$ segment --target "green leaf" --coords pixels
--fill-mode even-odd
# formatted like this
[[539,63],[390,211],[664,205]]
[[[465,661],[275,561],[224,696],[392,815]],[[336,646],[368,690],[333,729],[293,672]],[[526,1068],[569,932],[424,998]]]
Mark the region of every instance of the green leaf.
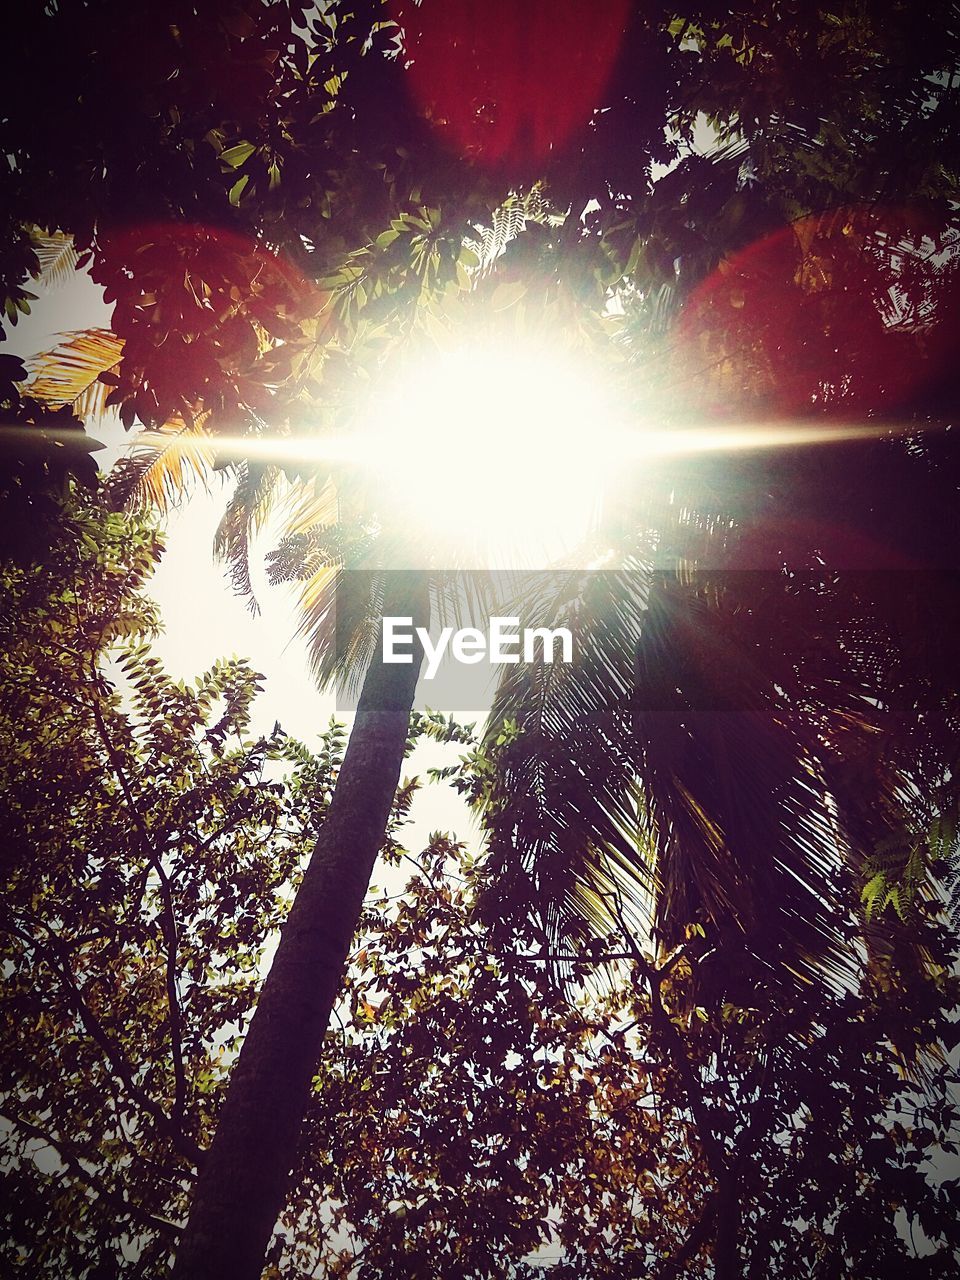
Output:
[[861,891],[861,899],[866,909],[866,913],[869,919],[876,909],[877,900],[886,892],[886,874],[881,871],[874,874]]
[[234,183],[230,189],[228,198],[231,205],[238,207],[243,193],[249,182],[250,178],[249,174],[244,174]]
[[224,150],[220,155],[220,160],[229,167],[236,169],[243,165],[256,149],[254,145],[245,141]]

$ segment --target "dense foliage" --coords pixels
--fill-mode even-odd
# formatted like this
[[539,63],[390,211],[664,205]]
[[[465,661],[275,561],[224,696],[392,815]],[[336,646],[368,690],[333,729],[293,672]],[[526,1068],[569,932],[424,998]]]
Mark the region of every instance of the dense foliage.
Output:
[[[648,958],[618,937],[633,983],[619,996],[645,1046],[686,1046],[655,1086],[668,1092],[656,1194],[673,1187],[669,1210],[629,1218],[585,1194],[597,1266],[643,1269],[648,1249],[681,1272],[708,1242],[719,1278],[735,1274],[740,1249],[756,1268],[883,1269],[903,1250],[888,1214],[908,1199],[930,1239],[942,1239],[941,1194],[894,1167],[928,1126],[878,1132],[899,1089],[892,1054],[937,1088],[928,1046],[949,1033],[950,963],[933,917],[943,854],[956,855],[957,710],[951,636],[956,629],[957,373],[951,341],[958,314],[956,132],[960,27],[951,2],[916,11],[900,0],[813,7],[781,1],[743,7],[554,3],[380,2],[38,3],[20,6],[8,33],[17,52],[0,127],[5,156],[0,275],[7,324],[30,308],[29,278],[87,269],[113,308],[112,327],[65,340],[7,414],[46,431],[48,410],[117,406],[122,419],[200,448],[187,456],[151,440],[109,482],[114,503],[167,502],[211,464],[218,436],[234,439],[219,459],[238,481],[217,540],[246,591],[248,534],[292,483],[301,501],[275,572],[299,580],[321,675],[343,674],[323,624],[343,569],[384,570],[398,536],[364,477],[303,460],[297,441],[351,428],[366,397],[413,352],[533,334],[601,354],[638,423],[703,429],[710,439],[623,480],[597,548],[624,571],[625,593],[595,609],[588,585],[543,602],[541,614],[577,613],[589,642],[589,661],[566,682],[526,672],[503,689],[477,784],[489,807],[490,859],[477,885],[489,950],[543,926],[543,945],[596,956],[623,925],[617,893],[651,909]],[[202,775],[179,758],[194,749],[241,788],[251,769],[301,768],[280,737],[228,753],[205,718],[216,686],[242,724],[253,677],[228,667],[192,693],[175,692],[140,653],[128,675],[158,722],[141,734],[91,674],[82,727],[61,737],[109,767],[98,785],[125,806],[131,859],[140,792],[118,778],[176,758],[175,783],[205,796]],[[147,825],[132,882],[165,973],[168,1008],[156,1004],[148,1098],[159,1108],[137,1131],[158,1136],[170,1119],[188,1142],[205,1140],[210,1120],[187,1119],[188,1039],[177,1023],[172,918],[192,902],[172,903]],[[362,1257],[383,1268],[441,1234],[418,1201],[387,1217],[394,1172],[386,1171]],[[49,438],[0,476],[15,532],[64,471]],[[450,997],[558,1007],[550,1042],[560,1054],[566,1013],[499,957],[495,992],[468,972]],[[516,1258],[550,1234],[501,1208],[484,1220]],[[478,1025],[451,1014],[443,1025],[450,1052],[487,1054]],[[710,456],[743,423],[764,425],[770,450]],[[183,822],[172,785],[158,790],[156,819],[179,842]],[[346,1206],[362,1192],[341,1152],[342,1184],[307,1174]],[[386,955],[429,925],[383,922]],[[434,1177],[410,1144],[394,1154],[413,1182]],[[496,1177],[501,1196],[541,1158],[515,1147],[516,1177]],[[376,589],[350,606],[368,630],[381,598]],[[489,1265],[461,1221],[460,1241],[478,1275]],[[503,1009],[518,1055],[535,1031]],[[801,449],[812,426],[847,445]],[[559,1221],[542,1185],[533,1222]],[[867,1205],[875,1242],[856,1235],[854,1215]],[[269,438],[276,454],[236,444],[236,435]],[[783,1219],[757,1207],[782,1189]],[[220,797],[193,819],[218,827]],[[105,742],[89,700],[106,697]],[[846,1101],[822,1094],[823,1074],[837,1080]],[[778,1165],[812,1143],[810,1165]],[[280,917],[260,905],[258,937]],[[519,1092],[538,1115],[534,1077]],[[842,1036],[863,1048],[841,1063]],[[506,1097],[515,1059],[500,1058]]]
[[2,1084],[6,1155],[4,1265],[20,1274],[86,1275],[146,1240],[141,1266],[151,1275],[183,1209],[186,1180],[209,1137],[217,1094],[254,999],[265,944],[280,923],[331,789],[339,742],[336,734],[312,754],[279,732],[251,737],[249,712],[261,679],[241,661],[222,662],[188,686],[170,680],[148,648],[158,617],[141,590],[162,547],[153,526],[73,501],[62,514],[57,537],[42,567],[5,567],[0,578],[3,783],[0,789],[3,895],[0,911],[4,973]]
[[[661,1277],[705,1274],[716,1227],[736,1223],[733,1275],[950,1277],[957,1247],[957,1116],[951,1062],[960,997],[950,939],[927,907],[913,924],[927,963],[897,949],[895,926],[878,927],[845,987],[784,996],[758,980],[747,1003],[723,997],[725,971],[745,965],[742,951],[709,943],[702,928],[656,958],[626,922],[585,955],[558,953],[534,930],[505,950],[475,909],[497,867],[481,842],[472,849],[439,832],[417,853],[404,848],[404,826],[421,783],[412,778],[398,792],[376,885],[371,887],[339,1008],[316,1077],[295,1178],[265,1274],[292,1279],[318,1273],[360,1277]],[[248,719],[260,679],[240,662],[222,663],[190,686],[170,681],[148,650],[156,615],[142,591],[160,548],[150,525],[72,502],[44,568],[3,570],[5,641],[2,663],[3,999],[2,1069],[4,1265],[21,1276],[156,1276],[170,1249],[256,993],[257,977],[324,811],[342,754],[343,732],[333,727],[312,752],[279,732],[252,739]],[[478,801],[497,773],[468,730],[437,716],[415,718],[409,745],[428,735],[461,755],[437,777]]]
[[[758,991],[750,1008],[723,1001],[708,1009],[696,1003],[706,968],[737,964],[737,958],[691,940],[657,965],[628,930],[612,935],[594,949],[594,960],[571,967],[561,995],[553,971],[563,963],[531,937],[523,951],[501,953],[471,909],[487,863],[436,839],[397,903],[371,897],[347,986],[352,1016],[332,1032],[318,1080],[322,1099],[309,1115],[300,1194],[283,1219],[299,1239],[304,1270],[317,1245],[317,1222],[332,1213],[325,1254],[328,1273],[365,1277],[657,1277],[720,1274],[757,1277],[952,1275],[956,1266],[957,1114],[950,1069],[936,1050],[913,1080],[887,1038],[891,1027],[927,1042],[953,1044],[957,981],[948,971],[952,949],[940,927],[928,922],[924,937],[937,959],[933,975],[862,966],[852,988],[783,1002]],[[617,957],[608,968],[594,966],[605,954]]]
[[[575,327],[603,308],[612,287],[627,286],[646,323],[662,318],[667,295],[688,296],[709,281],[710,332],[719,323],[742,364],[798,365],[782,398],[798,408],[809,368],[835,383],[864,357],[876,373],[877,314],[890,282],[930,272],[922,236],[939,245],[955,231],[953,130],[958,33],[953,5],[935,5],[919,23],[908,5],[887,0],[822,9],[776,3],[745,8],[636,6],[614,0],[587,15],[575,2],[527,6],[384,2],[313,7],[288,1],[93,5],[20,5],[10,37],[18,49],[2,124],[9,206],[0,269],[14,324],[26,274],[45,263],[33,226],[67,232],[110,304],[124,359],[106,377],[125,420],[158,426],[211,413],[211,429],[298,431],[321,409],[326,421],[348,382],[365,378],[399,336],[418,332],[430,341],[465,324],[464,293],[488,298],[504,282],[497,310],[523,295],[534,317],[551,308]],[[854,295],[835,276],[866,257],[871,281],[854,265]],[[703,134],[732,144],[720,155],[701,155]]]

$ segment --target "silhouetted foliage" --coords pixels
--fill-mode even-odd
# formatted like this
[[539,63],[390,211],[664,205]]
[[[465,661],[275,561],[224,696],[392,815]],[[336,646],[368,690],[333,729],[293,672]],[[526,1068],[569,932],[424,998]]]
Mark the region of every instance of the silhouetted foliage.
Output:
[[[675,947],[656,956],[626,923],[581,953],[556,951],[535,928],[515,935],[505,950],[476,908],[499,868],[482,841],[472,850],[441,832],[411,853],[404,829],[422,781],[412,777],[398,790],[382,853],[388,885],[370,886],[337,1012],[314,1080],[297,1164],[265,1275],[293,1279],[317,1271],[372,1280],[426,1275],[452,1279],[708,1276],[727,1222],[735,1275],[952,1276],[957,1245],[956,1180],[949,1173],[960,1122],[951,1088],[959,996],[952,942],[930,909],[915,924],[928,961],[922,969],[861,951],[844,987],[811,986],[787,998],[759,972],[747,998],[743,950],[694,925]],[[258,973],[284,915],[340,768],[345,733],[333,725],[312,752],[279,731],[252,737],[249,718],[260,679],[239,661],[219,664],[191,685],[172,681],[148,649],[157,614],[142,592],[161,545],[149,523],[95,511],[74,498],[43,570],[4,569],[1,578],[7,619],[2,676],[3,1008],[4,1264],[25,1277],[159,1275],[172,1249],[257,991]],[[460,755],[435,775],[478,802],[495,776],[495,761],[453,720],[415,716],[408,747],[428,736]],[[857,894],[847,892],[848,922],[857,931]],[[739,975],[739,1003],[729,996],[729,972]],[[911,1067],[895,1046],[909,1041]]]
[[[0,264],[8,323],[30,305],[26,277],[53,270],[62,232],[113,308],[113,334],[80,338],[67,355],[85,378],[69,388],[52,376],[58,355],[37,370],[55,408],[92,393],[160,433],[111,485],[116,501],[169,501],[212,463],[202,450],[186,468],[175,441],[242,435],[296,439],[350,427],[360,398],[412,350],[466,341],[494,315],[508,334],[560,332],[603,353],[638,422],[713,432],[701,451],[662,460],[624,487],[602,534],[607,553],[652,586],[631,615],[594,609],[590,680],[505,686],[483,793],[491,804],[494,883],[484,891],[486,918],[520,931],[539,920],[548,946],[589,945],[616,925],[614,887],[653,902],[653,965],[677,954],[690,928],[757,998],[731,1002],[773,1021],[812,975],[819,1000],[839,1000],[836,983],[861,993],[859,935],[872,965],[930,983],[939,963],[917,920],[932,911],[940,862],[955,856],[956,705],[949,638],[956,615],[956,369],[950,341],[957,313],[956,87],[960,34],[955,7],[879,0],[832,9],[786,4],[676,9],[611,1],[587,17],[579,4],[436,1],[311,6],[282,0],[130,5],[66,0],[17,8],[3,135],[7,200]],[[350,567],[383,569],[394,536],[363,479],[289,457],[262,464],[227,457],[239,483],[218,541],[246,590],[248,534],[288,483],[303,490],[283,573],[304,578],[305,619],[323,672],[327,582]],[[702,1221],[723,1280],[749,1238],[749,1210],[730,1184],[747,1176],[707,1124],[703,1156],[719,1197]],[[394,780],[373,767],[372,737],[340,778],[358,786],[343,829],[361,829]],[[204,1229],[230,1247],[252,1215],[236,1181],[210,1176],[223,1217]],[[710,450],[743,421],[768,427],[770,448],[716,462]],[[708,968],[691,979],[710,1027],[724,1006],[724,986]],[[844,1264],[816,1254],[823,1275],[893,1256],[847,1239]],[[813,425],[849,443],[801,449],[790,432]],[[293,1144],[277,1138],[272,1196],[279,1203]],[[908,1025],[885,1034],[913,1062],[925,1037]],[[233,1279],[254,1275],[261,1256],[253,1243]],[[376,749],[399,760],[401,723]],[[358,875],[356,858],[339,864],[341,889]],[[327,1008],[312,1019],[309,1043],[318,1047]],[[358,621],[375,616],[373,599],[353,601]],[[804,1251],[771,1242],[778,1264]],[[256,1169],[251,1143],[235,1179]]]

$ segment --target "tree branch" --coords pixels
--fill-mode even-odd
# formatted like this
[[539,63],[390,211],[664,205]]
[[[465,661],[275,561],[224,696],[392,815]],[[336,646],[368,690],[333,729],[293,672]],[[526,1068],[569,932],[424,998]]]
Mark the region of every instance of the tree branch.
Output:
[[56,1138],[37,1126],[0,1107],[0,1116],[28,1137],[42,1142],[56,1153],[70,1174],[93,1189],[99,1198],[116,1210],[168,1235],[175,1236],[179,1231],[179,1225],[156,1215],[127,1199],[121,1194],[104,1185],[96,1175],[85,1168],[81,1162],[91,1157],[61,1138]]
[[696,1224],[681,1246],[674,1255],[667,1260],[656,1274],[653,1280],[675,1280],[682,1275],[682,1269],[707,1241],[714,1226],[718,1207],[718,1195],[713,1191],[703,1202],[700,1215]]
[[139,837],[144,857],[156,871],[159,879],[162,905],[161,924],[166,953],[165,974],[172,1065],[174,1076],[174,1115],[181,1119],[186,1112],[187,1092],[182,1043],[182,1018],[177,987],[177,961],[178,941],[176,921],[169,878],[156,851],[118,754],[112,742],[99,707],[95,701],[90,705],[95,726],[120,786]]
[[86,1032],[100,1047],[111,1069],[127,1090],[133,1100],[165,1130],[175,1150],[194,1165],[199,1164],[203,1157],[203,1151],[183,1130],[179,1124],[152,1098],[135,1084],[131,1068],[118,1045],[92,1012],[72,972],[67,959],[61,954],[56,939],[52,938],[57,964],[76,1011]]

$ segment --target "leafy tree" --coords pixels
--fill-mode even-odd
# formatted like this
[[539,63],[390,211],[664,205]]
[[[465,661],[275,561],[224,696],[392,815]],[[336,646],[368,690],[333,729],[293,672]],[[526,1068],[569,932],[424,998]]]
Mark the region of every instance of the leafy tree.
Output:
[[[942,1049],[955,1041],[956,978],[948,973],[953,944],[933,917],[923,921],[923,937],[938,961],[930,974],[887,966],[881,980],[862,962],[851,987],[810,989],[786,1002],[760,978],[747,1005],[709,1000],[722,971],[743,963],[734,950],[696,932],[656,962],[628,926],[596,941],[591,954],[546,950],[534,931],[504,951],[476,913],[477,896],[497,864],[435,838],[400,899],[369,897],[348,981],[349,1017],[329,1033],[299,1170],[300,1190],[283,1219],[307,1271],[317,1248],[317,1224],[330,1214],[323,1262],[329,1273],[354,1276],[694,1276],[953,1274],[958,1248],[954,1211],[957,1113]],[[889,1041],[909,1023],[925,1066],[913,1076]],[[490,762],[479,756],[455,779],[475,792]],[[566,972],[565,991],[554,981],[557,968]]]
[[[724,12],[613,5],[588,30],[575,7],[494,5],[489,23],[468,25],[472,6],[330,6],[306,19],[299,4],[180,6],[26,6],[16,40],[23,56],[4,128],[12,202],[6,288],[15,314],[34,224],[67,231],[114,306],[115,342],[85,360],[129,425],[138,419],[178,439],[201,431],[291,436],[342,420],[357,381],[393,360],[398,342],[455,331],[487,303],[596,334],[608,302],[619,300],[638,404],[655,370],[649,338],[670,361],[678,344],[691,408],[721,420],[741,412],[919,417],[944,409],[954,391],[939,341],[956,294],[902,264],[933,263],[936,281],[955,226],[954,178],[949,161],[958,34],[951,5],[936,6],[920,29],[905,4],[875,2],[828,12],[778,4]],[[411,689],[384,689],[385,671],[374,664],[307,894],[302,893],[261,1003],[205,1173],[181,1267],[254,1275],[290,1162],[305,1094],[398,774]],[[702,559],[693,529],[738,524],[733,546],[772,555],[780,590],[798,566],[827,565],[844,542],[822,531],[849,512],[855,532],[911,564],[949,564],[954,544],[945,520],[918,537],[917,512],[949,512],[956,495],[936,464],[953,450],[886,440],[844,462],[745,467],[735,501],[681,475],[675,510],[698,512],[665,561],[681,577]],[[708,924],[737,925],[738,898],[781,824],[776,804],[703,810],[704,778],[738,746],[713,754],[709,733],[684,742],[690,707],[673,719],[699,783],[685,800],[674,760],[639,770],[654,835],[683,862],[746,847],[751,871],[699,879],[688,895],[679,873],[659,926],[667,944],[696,919],[709,888]],[[896,759],[884,761],[880,830],[868,802],[845,810],[844,844],[863,861],[892,824],[916,747],[917,699],[942,697],[942,655],[933,655],[922,675],[900,681],[886,726]],[[292,463],[293,478],[313,488],[313,514],[327,547],[305,593],[321,645],[330,568],[346,565],[372,523],[370,498]],[[246,535],[283,479],[281,466],[243,464],[221,542],[243,574]],[[637,719],[602,729],[587,764],[604,773],[629,827],[640,742]],[[595,832],[566,846],[562,876],[535,875],[554,931],[577,920],[566,911],[571,883],[593,887],[604,866]],[[875,669],[850,705],[835,693],[850,672],[845,658],[795,691],[804,730],[817,741],[809,699],[830,694],[826,715],[862,713],[884,675]],[[835,793],[852,794],[871,760],[862,728],[845,751],[815,754],[821,819]],[[681,594],[704,628],[777,606],[767,590],[717,611],[689,585]],[[775,720],[778,751],[777,797],[796,792],[810,758],[783,745],[796,730]],[[861,591],[856,614],[868,634],[897,632],[889,600]],[[878,326],[879,299],[921,276],[899,323]],[[733,149],[710,158],[686,152],[702,116]],[[820,523],[816,538],[784,539],[783,510]],[[632,556],[643,514],[625,504],[619,550]],[[634,878],[644,875],[646,844],[616,839]],[[946,778],[939,729],[921,784]],[[820,918],[800,943],[814,966],[824,944]],[[910,654],[920,628],[897,634],[887,656]],[[564,86],[563,111],[536,101],[552,82]],[[40,111],[34,65],[55,65]],[[824,872],[823,821],[806,859]],[[797,647],[762,686],[796,672]],[[540,74],[533,90],[522,90],[520,66]],[[755,734],[745,760],[763,756],[765,736]],[[872,227],[845,210],[880,209]],[[80,83],[78,68],[93,64],[97,84]],[[634,746],[627,769],[619,751],[625,733]],[[132,476],[154,475],[155,451]],[[680,162],[654,182],[652,165]],[[308,1032],[293,1009],[312,1009]],[[214,1258],[212,1240],[236,1256]],[[456,74],[439,74],[441,53]]]
[[67,403],[51,409],[45,398],[21,395],[21,384],[27,379],[24,363],[12,355],[0,355],[0,410],[4,417],[0,433],[0,559],[27,562],[42,559],[62,517],[60,502],[72,479],[92,491],[97,487],[97,470],[91,454],[99,447],[83,433],[82,424]]
[[42,566],[7,565],[0,575],[4,640],[0,660],[2,757],[3,905],[0,914],[4,966],[2,1114],[6,1138],[4,1265],[20,1274],[111,1275],[124,1257],[137,1257],[136,1274],[158,1274],[174,1237],[232,1060],[253,1006],[265,946],[279,927],[327,804],[340,751],[338,732],[331,732],[315,755],[281,733],[250,737],[250,709],[261,679],[241,661],[221,662],[190,686],[169,679],[149,649],[158,625],[155,607],[141,593],[163,545],[151,522],[103,511],[75,497],[68,502]]
[[[860,967],[852,986],[811,988],[788,1003],[760,979],[747,1005],[708,1002],[719,973],[742,960],[698,929],[657,961],[628,926],[597,939],[590,953],[549,951],[535,928],[504,950],[476,910],[497,863],[439,833],[415,856],[403,848],[403,825],[419,784],[414,778],[397,793],[383,853],[386,866],[411,868],[402,891],[370,887],[338,1012],[314,1080],[296,1167],[266,1275],[496,1277],[739,1275],[952,1275],[957,1248],[956,1181],[945,1170],[960,1124],[943,1050],[954,1042],[958,992],[949,937],[929,913],[921,925],[929,970]],[[24,1275],[155,1275],[165,1264],[187,1205],[198,1149],[217,1121],[237,1044],[256,1000],[256,965],[280,922],[341,764],[343,732],[332,728],[315,756],[277,732],[254,743],[242,737],[257,679],[239,664],[221,667],[192,689],[169,681],[141,646],[151,611],[134,593],[157,553],[154,533],[116,517],[79,525],[64,562],[38,583],[8,572],[4,588],[26,593],[20,653],[35,665],[5,670],[28,733],[6,755],[4,832],[24,837],[5,865],[4,960],[12,974],[3,1035],[6,1263]],[[439,773],[476,801],[496,776],[495,763],[452,721],[416,718],[410,736],[464,744],[466,755]],[[125,707],[84,665],[104,655],[103,600],[124,636],[130,681]],[[920,1072],[907,1074],[890,1038],[909,1030]],[[71,614],[60,597],[81,584],[90,609]]]

